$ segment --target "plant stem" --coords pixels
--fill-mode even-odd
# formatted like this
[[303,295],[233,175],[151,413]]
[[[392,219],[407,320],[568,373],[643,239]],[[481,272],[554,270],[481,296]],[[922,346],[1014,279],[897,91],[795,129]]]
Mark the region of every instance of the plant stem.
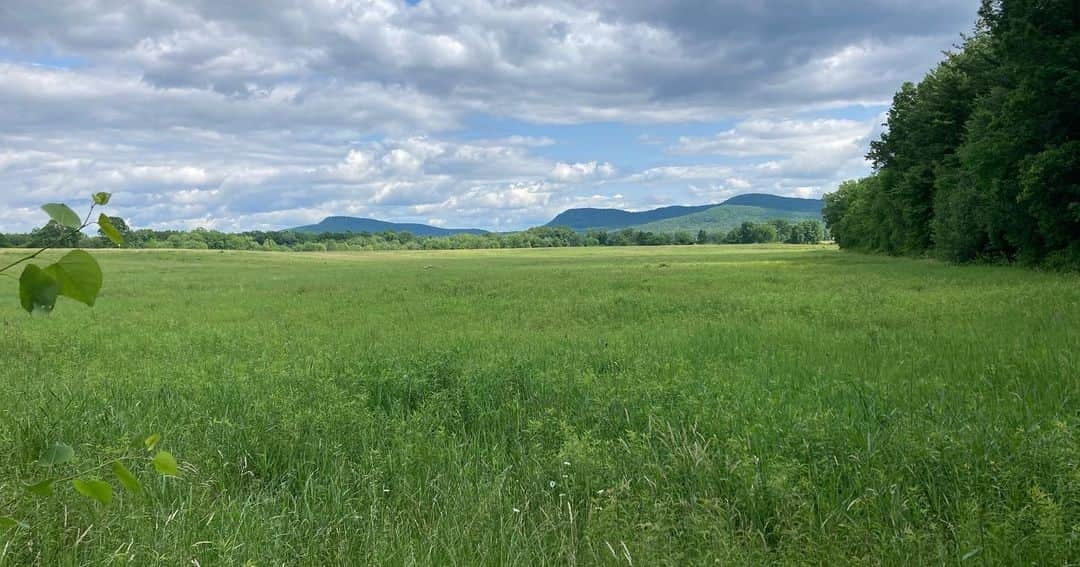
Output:
[[[47,245],[36,252],[19,259],[7,265],[0,269],[0,273],[3,273],[12,268],[20,264],[31,260],[39,256],[43,253],[55,247],[56,242]],[[77,228],[72,229],[74,233],[80,232],[91,224],[90,218],[97,205],[93,204],[87,214],[81,226]]]
[[[90,473],[95,472],[118,462],[141,460],[140,457],[127,455],[111,459],[97,466],[63,477],[52,480],[52,484],[62,483],[77,479]],[[12,497],[0,504],[0,510],[11,508],[18,500],[18,497]]]
[[0,273],[6,272],[8,270],[22,263],[33,259],[51,248],[51,246],[47,246],[43,248],[32,254],[19,259],[0,269]]

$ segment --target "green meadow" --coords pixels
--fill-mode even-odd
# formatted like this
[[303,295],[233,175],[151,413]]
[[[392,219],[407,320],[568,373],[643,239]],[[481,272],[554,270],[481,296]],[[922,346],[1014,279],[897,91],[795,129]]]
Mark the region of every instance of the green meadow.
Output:
[[[18,306],[15,281],[0,279],[0,511],[29,525],[0,531],[0,565],[313,565],[1077,564],[1080,554],[1080,277],[1005,267],[971,266],[843,253],[830,246],[769,245],[317,254],[171,251],[95,251],[105,271],[106,285],[95,309],[64,300],[49,317],[29,317]],[[86,469],[152,432],[181,463],[181,478],[163,478],[142,467],[143,495],[125,494],[107,472],[89,473],[117,486],[116,500],[106,507],[58,484],[55,497],[27,497],[24,483]],[[56,441],[74,446],[77,460],[51,471],[36,461]]]

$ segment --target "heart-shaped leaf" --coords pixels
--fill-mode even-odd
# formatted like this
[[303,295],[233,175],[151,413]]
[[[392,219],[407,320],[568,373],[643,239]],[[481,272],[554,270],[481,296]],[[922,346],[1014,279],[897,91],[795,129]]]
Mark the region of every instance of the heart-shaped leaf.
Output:
[[45,269],[46,273],[56,279],[60,285],[59,294],[93,307],[100,292],[103,281],[103,275],[100,267],[95,259],[89,254],[81,250],[73,250],[64,256],[57,262]]
[[51,496],[54,492],[53,487],[55,481],[52,479],[48,479],[26,487],[28,491],[35,495],[45,497]]
[[179,472],[178,465],[174,457],[169,452],[161,451],[156,454],[152,460],[153,465],[157,472],[163,475],[170,476],[179,476]]
[[113,463],[112,468],[114,474],[123,486],[129,491],[133,493],[141,493],[142,487],[137,478],[120,462],[118,461]]
[[80,218],[71,208],[64,204],[54,203],[42,205],[42,209],[49,215],[51,219],[59,224],[69,228],[76,229],[82,226],[82,222]]
[[111,504],[113,497],[113,490],[110,484],[106,482],[98,480],[88,480],[76,479],[71,482],[75,489],[82,495],[95,500],[105,505]]
[[98,224],[103,234],[111,241],[118,246],[124,245],[124,237],[106,215],[101,214],[98,221]]
[[19,281],[19,294],[21,307],[29,313],[39,312],[48,313],[55,307],[56,299],[60,292],[61,286],[58,280],[46,271],[32,264],[25,267]]
[[111,194],[107,192],[98,192],[93,195],[93,200],[96,205],[103,206],[108,204],[111,198]]
[[61,443],[57,443],[45,451],[39,460],[42,464],[51,466],[65,463],[70,461],[75,457],[74,449],[69,445]]

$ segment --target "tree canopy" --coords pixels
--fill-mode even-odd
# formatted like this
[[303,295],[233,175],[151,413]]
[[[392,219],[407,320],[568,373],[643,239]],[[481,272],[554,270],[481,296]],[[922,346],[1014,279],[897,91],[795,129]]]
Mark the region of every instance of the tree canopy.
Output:
[[894,97],[881,138],[872,143],[868,157],[875,167],[872,177],[843,183],[837,191],[827,195],[823,216],[840,247],[889,254],[932,254],[952,261],[1001,260],[1055,267],[1080,267],[1080,69],[1080,5],[1074,0],[983,0],[975,32],[918,84],[904,84]]

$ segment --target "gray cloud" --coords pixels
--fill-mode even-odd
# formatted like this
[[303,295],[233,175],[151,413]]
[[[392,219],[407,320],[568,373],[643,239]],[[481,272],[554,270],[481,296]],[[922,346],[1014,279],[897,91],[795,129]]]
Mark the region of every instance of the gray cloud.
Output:
[[[977,0],[870,0],[863,2],[774,0],[641,2],[589,1],[424,0],[414,6],[398,0],[98,1],[50,2],[8,0],[0,6],[0,205],[0,230],[23,230],[41,221],[31,207],[45,200],[82,198],[88,190],[113,190],[136,224],[276,228],[331,214],[358,214],[514,228],[541,221],[565,206],[605,202],[628,206],[697,200],[747,188],[795,194],[818,194],[843,175],[858,174],[872,123],[806,115],[819,111],[886,102],[902,80],[918,79],[973,22]],[[487,141],[466,126],[473,116],[506,117],[523,124],[619,123],[649,125],[734,120],[737,126],[708,135],[683,136],[667,152],[678,161],[666,166],[612,165],[602,152],[556,161],[542,150],[561,141],[523,132]]]

